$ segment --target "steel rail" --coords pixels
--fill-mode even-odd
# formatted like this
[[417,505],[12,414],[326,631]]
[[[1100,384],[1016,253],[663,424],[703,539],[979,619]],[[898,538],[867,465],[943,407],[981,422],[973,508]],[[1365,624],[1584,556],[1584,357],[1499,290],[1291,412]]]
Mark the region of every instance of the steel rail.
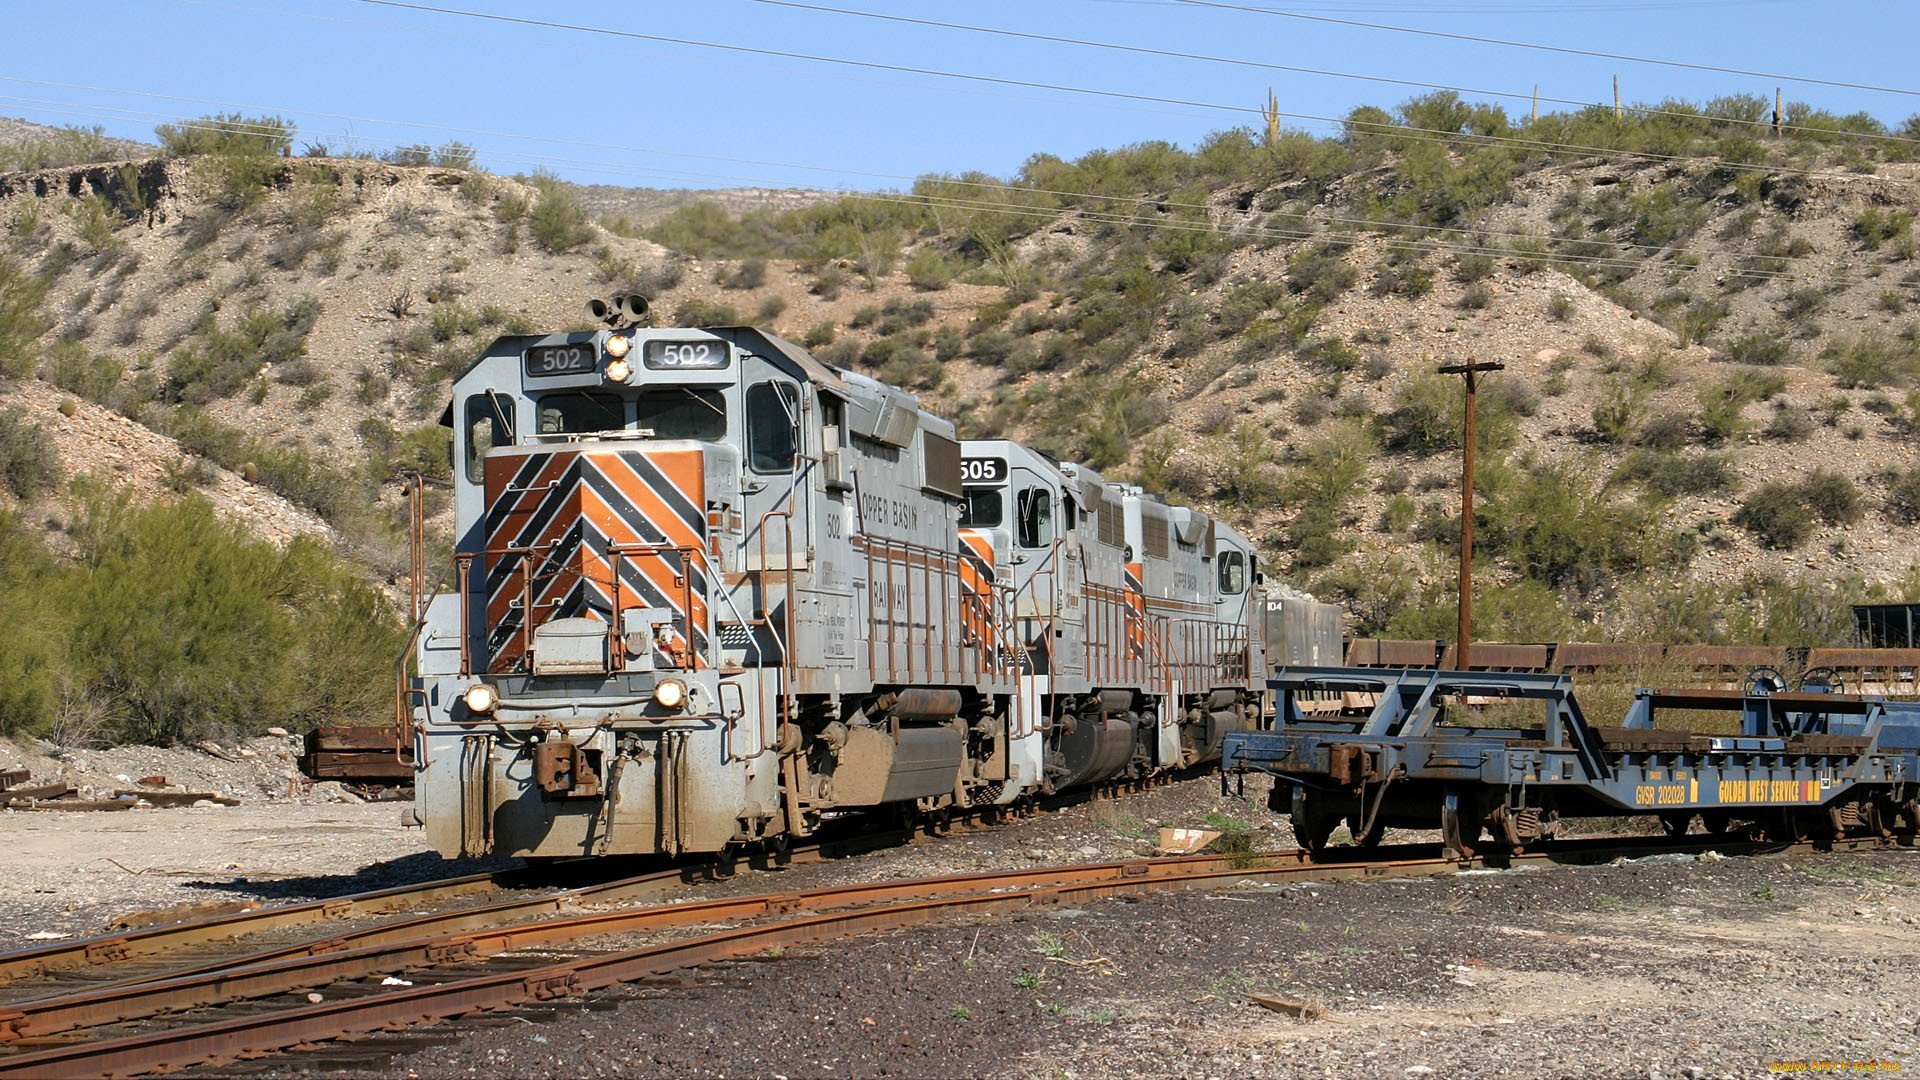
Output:
[[202,943],[321,922],[388,913],[423,902],[434,902],[516,887],[513,882],[527,871],[516,870],[439,880],[289,905],[273,906],[0,953],[0,984],[55,971],[76,969],[160,955]]
[[[183,1010],[269,996],[373,975],[473,960],[521,949],[549,947],[586,938],[697,924],[994,890],[1018,890],[1065,883],[1120,879],[1156,879],[1207,871],[1305,862],[1306,853],[1290,851],[1141,860],[863,884],[827,889],[728,898],[626,911],[572,915],[508,925],[496,921],[475,927],[459,927],[463,913],[426,917],[370,930],[355,949],[338,938],[307,943],[162,977],[94,986],[79,991],[0,1005],[0,1045]],[[557,909],[559,901],[544,898],[527,906]],[[438,928],[442,933],[405,933]]]
[[[39,975],[151,958],[202,944],[320,923],[393,913],[421,903],[431,903],[507,889],[541,887],[540,875],[553,872],[536,867],[522,867],[287,905],[271,906],[112,933],[0,953],[0,986]],[[786,861],[796,864],[843,854],[859,853],[911,840],[915,830],[887,829],[849,837],[829,837],[787,849]],[[1095,789],[1079,789],[1043,800],[1048,809],[1077,804],[1112,794],[1128,794],[1199,775],[1205,769],[1192,769]],[[952,824],[970,823],[986,811],[1003,809],[974,807],[953,819]],[[708,869],[716,863],[685,863],[678,872]],[[598,860],[580,860],[582,866]]]
[[[562,915],[565,906],[584,901],[612,902],[652,890],[684,876],[676,870],[487,907],[424,916],[330,937],[256,952],[195,968],[90,985],[83,990],[0,1003],[0,1045],[188,1009],[208,1007],[382,973],[425,968],[514,949],[549,945],[592,933],[597,925],[614,925],[613,933],[724,919],[750,918],[786,911],[879,902],[904,895],[962,892],[988,882],[1002,888],[1031,888],[1033,883],[1128,877],[1158,877],[1212,867],[1245,868],[1310,861],[1304,850],[1123,861],[985,875],[972,875],[707,901],[612,915]],[[1612,857],[1643,847],[1668,851],[1731,845],[1705,837],[1681,844],[1670,838],[1597,837],[1565,842],[1535,857],[1565,862]],[[1434,849],[1434,844],[1370,850],[1348,849],[1376,863]],[[513,918],[540,914],[556,917],[515,923]]]
[[[1541,861],[1591,861],[1609,854],[1673,849],[1671,840],[1598,838],[1594,844],[1560,845],[1542,851],[1467,860],[1443,858],[1314,863],[1297,851],[1132,861],[875,884],[725,900],[581,917],[406,947],[440,950],[429,962],[464,961],[491,954],[686,923],[780,914],[824,904],[866,903],[850,910],[808,915],[755,927],[728,929],[637,949],[580,958],[529,970],[486,975],[122,1038],[0,1058],[0,1076],[77,1077],[176,1069],[455,1016],[568,996],[755,952],[934,922],[953,913],[998,913],[1054,903],[1173,888],[1207,887],[1238,880],[1289,877],[1315,881],[1446,875],[1462,869]],[[1763,844],[1747,846],[1766,851],[1795,850],[1812,845]],[[228,976],[234,982],[271,973],[234,970]],[[327,969],[309,968],[305,985],[315,985]],[[357,959],[343,953],[332,959],[345,963]]]

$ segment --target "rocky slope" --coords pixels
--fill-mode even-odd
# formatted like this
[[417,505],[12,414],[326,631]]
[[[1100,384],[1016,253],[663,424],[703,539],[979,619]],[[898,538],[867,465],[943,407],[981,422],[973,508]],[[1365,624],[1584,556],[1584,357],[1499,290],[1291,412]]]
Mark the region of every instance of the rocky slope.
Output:
[[[1693,538],[1691,562],[1657,569],[1676,583],[1732,583],[1755,571],[1830,581],[1901,583],[1915,560],[1908,533],[1885,514],[1889,483],[1920,465],[1902,384],[1844,386],[1821,352],[1875,333],[1896,346],[1913,335],[1913,235],[1868,247],[1858,233],[1861,213],[1920,209],[1913,165],[1882,165],[1874,176],[1821,171],[1780,181],[1758,202],[1704,193],[1682,241],[1620,267],[1513,257],[1525,235],[1617,235],[1632,246],[1633,228],[1609,222],[1623,200],[1706,183],[1701,168],[1590,166],[1546,167],[1529,174],[1481,222],[1496,259],[1397,235],[1362,234],[1330,248],[1264,238],[1235,248],[1216,277],[1175,280],[1183,317],[1162,315],[1145,343],[1098,382],[1154,404],[1109,476],[1155,475],[1256,535],[1282,572],[1295,562],[1289,531],[1304,502],[1294,490],[1316,446],[1350,420],[1383,426],[1436,364],[1473,358],[1505,362],[1513,453],[1567,466],[1593,496],[1624,504],[1646,497],[1644,485],[1614,475],[1639,443],[1679,457],[1717,455],[1726,471],[1708,488],[1657,501],[1656,520]],[[984,273],[917,287],[903,268],[916,250],[953,251],[956,236],[913,236],[891,271],[821,289],[822,268],[796,260],[697,259],[586,223],[575,242],[543,247],[532,230],[548,190],[509,179],[356,160],[284,161],[264,194],[237,208],[206,161],[145,161],[139,213],[127,213],[110,166],[0,176],[0,248],[48,277],[47,328],[30,350],[30,369],[49,376],[62,356],[117,359],[125,371],[103,401],[163,428],[153,397],[181,356],[254,315],[308,323],[301,349],[279,354],[220,394],[193,387],[211,417],[269,442],[299,446],[348,475],[433,419],[444,403],[448,378],[495,332],[583,327],[582,301],[626,288],[649,292],[662,315],[720,307],[791,337],[837,338],[843,360],[885,329],[875,310],[919,308],[906,335],[944,359],[918,375],[924,397],[975,433],[990,427],[1071,447],[1076,414],[1058,399],[1087,391],[1068,365],[1016,373],[948,347],[1009,290]],[[1438,587],[1451,572],[1419,536],[1418,521],[1445,523],[1458,487],[1455,451],[1397,449],[1389,439],[1338,503],[1339,569],[1381,560],[1398,576]],[[1861,492],[1857,513],[1785,549],[1767,548],[1732,518],[1759,483],[1805,479],[1817,469],[1844,477]],[[1313,250],[1347,267],[1325,290],[1311,340],[1341,347],[1311,355],[1219,328],[1234,289],[1281,282],[1300,292]],[[149,430],[88,408],[52,423],[68,468],[142,476],[173,453]],[[1029,268],[1057,267],[1105,241],[1070,210],[1019,241],[1015,257]],[[1088,299],[1050,291],[1040,274],[998,323],[1031,342],[1063,336],[1048,321]],[[1739,377],[1772,384],[1705,428],[1701,388]],[[1224,189],[1213,194],[1211,217],[1228,229],[1271,192]],[[57,392],[27,380],[0,389],[42,418]],[[1599,429],[1599,409],[1628,397],[1633,415],[1611,442]],[[1729,358],[1773,338],[1786,343],[1758,369]],[[310,527],[275,509],[259,518],[268,534]],[[1686,311],[1714,309],[1684,340]],[[1325,578],[1328,566],[1299,567],[1299,584]]]

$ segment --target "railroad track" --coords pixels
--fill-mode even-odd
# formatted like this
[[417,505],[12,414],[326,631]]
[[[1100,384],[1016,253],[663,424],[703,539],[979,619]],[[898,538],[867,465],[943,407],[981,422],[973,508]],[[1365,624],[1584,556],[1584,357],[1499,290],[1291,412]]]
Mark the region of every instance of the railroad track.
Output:
[[[518,919],[475,929],[458,912],[390,924],[358,939],[337,938],[147,979],[130,980],[0,1005],[0,1076],[78,1077],[174,1070],[504,1009],[521,1008],[740,957],[966,915],[1009,914],[1033,908],[1171,888],[1205,888],[1247,879],[1327,882],[1360,878],[1441,875],[1467,868],[1534,862],[1595,862],[1627,855],[1712,848],[1734,852],[1795,850],[1788,845],[1640,837],[1561,841],[1524,854],[1449,861],[1432,844],[1380,849],[1348,862],[1312,862],[1299,850],[1136,860],[837,887],[574,914],[526,906]],[[602,901],[648,885],[639,878],[599,886]],[[207,1014],[182,1020],[179,1011],[238,1010],[238,1015]],[[514,918],[503,903],[498,919]]]

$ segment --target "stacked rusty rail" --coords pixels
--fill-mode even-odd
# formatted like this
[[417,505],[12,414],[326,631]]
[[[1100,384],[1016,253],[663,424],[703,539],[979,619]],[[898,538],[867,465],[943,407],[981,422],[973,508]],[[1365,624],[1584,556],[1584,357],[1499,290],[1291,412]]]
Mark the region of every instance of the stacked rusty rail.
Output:
[[[1798,648],[1767,646],[1714,646],[1619,642],[1495,643],[1474,642],[1470,654],[1471,670],[1553,674],[1588,674],[1607,671],[1637,672],[1657,668],[1666,673],[1692,673],[1707,681],[1737,680],[1757,668],[1793,675],[1822,670],[1839,676],[1849,690],[1900,696],[1920,695],[1920,649]],[[1439,639],[1362,639],[1348,641],[1345,664],[1351,667],[1455,668],[1455,646]]]
[[312,780],[338,780],[350,783],[391,786],[411,783],[414,775],[412,765],[402,761],[397,727],[387,725],[375,727],[320,726],[308,733],[300,763],[302,773]]

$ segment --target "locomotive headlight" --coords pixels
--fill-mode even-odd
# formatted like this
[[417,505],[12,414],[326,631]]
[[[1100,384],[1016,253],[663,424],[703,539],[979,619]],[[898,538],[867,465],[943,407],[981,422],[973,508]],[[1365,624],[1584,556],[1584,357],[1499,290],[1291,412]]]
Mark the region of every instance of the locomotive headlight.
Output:
[[604,349],[609,358],[620,359],[626,357],[631,349],[632,342],[630,337],[617,334],[608,337],[604,345]]
[[615,383],[625,383],[631,375],[631,366],[627,360],[619,358],[609,360],[604,369],[606,380]]
[[470,687],[463,696],[463,700],[469,712],[478,715],[490,714],[496,707],[499,700],[497,690],[489,684],[479,683]]
[[654,689],[654,702],[664,709],[677,710],[684,706],[687,698],[687,686],[683,681],[676,679],[666,679],[657,683]]

